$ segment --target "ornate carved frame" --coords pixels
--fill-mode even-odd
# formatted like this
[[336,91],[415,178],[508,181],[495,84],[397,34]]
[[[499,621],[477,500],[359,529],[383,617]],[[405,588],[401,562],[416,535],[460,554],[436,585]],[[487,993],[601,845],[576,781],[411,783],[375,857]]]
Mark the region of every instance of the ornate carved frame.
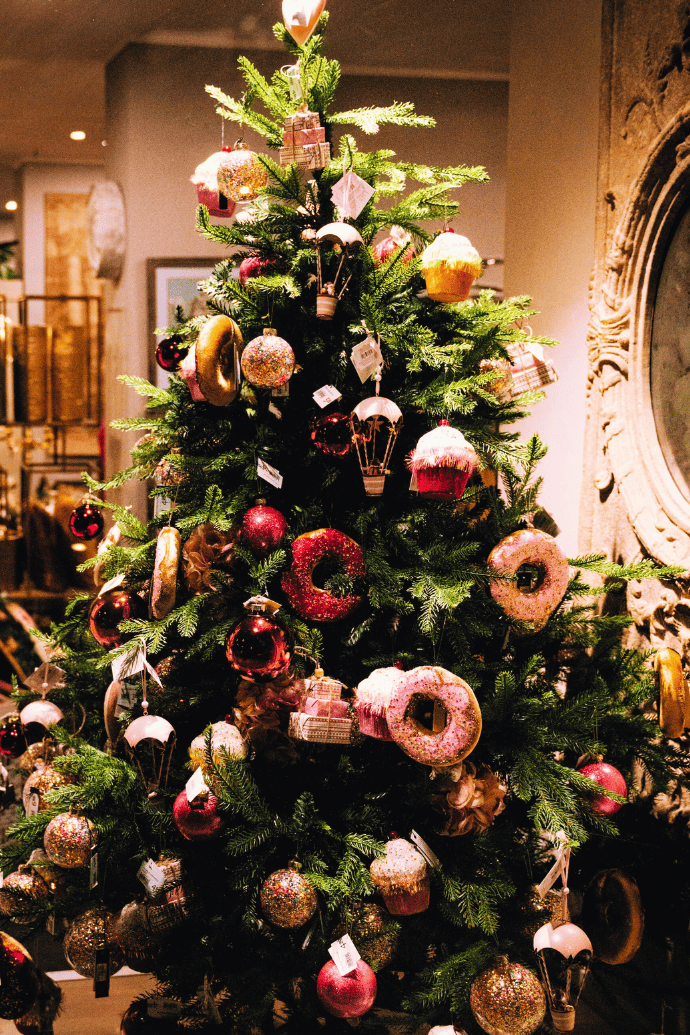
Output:
[[599,379],[602,400],[601,417],[604,436],[604,455],[610,469],[598,473],[596,485],[601,489],[613,475],[631,524],[645,551],[662,564],[679,564],[690,570],[690,503],[680,493],[662,455],[652,411],[650,388],[650,342],[656,289],[663,260],[680,215],[690,200],[690,103],[679,110],[650,146],[641,173],[632,185],[606,258],[600,290],[592,308],[589,333],[590,377]]

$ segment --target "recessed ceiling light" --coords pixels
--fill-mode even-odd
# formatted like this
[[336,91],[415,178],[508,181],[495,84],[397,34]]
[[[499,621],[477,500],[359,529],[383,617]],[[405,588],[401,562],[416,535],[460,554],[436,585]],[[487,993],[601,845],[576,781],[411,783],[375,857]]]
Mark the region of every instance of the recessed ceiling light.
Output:
[[18,205],[16,201],[12,200],[6,202],[5,207],[8,211],[13,211],[17,210]]
[[84,131],[72,131],[70,134],[70,138],[73,140],[84,140],[86,135]]

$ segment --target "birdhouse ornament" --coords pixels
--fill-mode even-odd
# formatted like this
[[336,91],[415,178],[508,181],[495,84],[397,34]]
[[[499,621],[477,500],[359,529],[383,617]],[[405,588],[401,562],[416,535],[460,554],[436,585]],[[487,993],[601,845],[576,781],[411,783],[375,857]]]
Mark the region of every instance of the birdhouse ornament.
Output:
[[441,419],[438,426],[420,438],[408,461],[408,467],[416,477],[418,491],[429,498],[446,501],[460,498],[470,477],[478,466],[478,456],[460,431],[450,426],[448,420]]

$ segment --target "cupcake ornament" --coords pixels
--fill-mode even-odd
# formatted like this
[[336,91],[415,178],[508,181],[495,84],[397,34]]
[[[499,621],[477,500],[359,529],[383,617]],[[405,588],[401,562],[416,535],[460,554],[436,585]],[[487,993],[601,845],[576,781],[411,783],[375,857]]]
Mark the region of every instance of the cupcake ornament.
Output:
[[438,235],[432,243],[426,248],[421,257],[421,271],[426,283],[427,293],[430,298],[439,302],[450,303],[464,301],[468,298],[472,284],[482,273],[482,262],[479,254],[466,237],[456,234],[450,229]]
[[375,886],[382,895],[385,906],[392,915],[411,915],[425,911],[429,907],[430,895],[430,882],[427,863],[419,851],[409,842],[404,839],[395,837],[386,844],[386,856],[374,860],[370,867],[370,875]]
[[467,482],[478,466],[477,454],[459,430],[451,427],[446,419],[442,419],[437,427],[422,436],[408,460],[408,467],[416,475],[418,492],[432,499],[449,501],[460,498],[464,492]]

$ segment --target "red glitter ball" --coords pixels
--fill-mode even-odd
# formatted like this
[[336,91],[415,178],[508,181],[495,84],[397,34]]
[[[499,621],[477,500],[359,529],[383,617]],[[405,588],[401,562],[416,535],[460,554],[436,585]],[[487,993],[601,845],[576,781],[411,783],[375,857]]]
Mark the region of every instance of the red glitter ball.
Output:
[[264,555],[269,554],[278,547],[287,529],[287,522],[284,516],[275,508],[263,505],[258,505],[246,511],[242,523],[242,539],[254,552]]
[[218,811],[218,798],[212,794],[202,797],[197,797],[190,803],[185,788],[177,797],[173,805],[173,819],[179,831],[187,840],[196,841],[204,841],[213,839],[219,835],[226,826],[225,820]]
[[370,1010],[376,998],[377,988],[376,976],[370,966],[360,959],[357,964],[356,970],[344,976],[341,975],[332,959],[322,967],[317,978],[317,995],[328,1012],[337,1017],[347,1018],[361,1016]]
[[257,277],[270,275],[276,272],[280,264],[279,260],[268,258],[258,255],[248,256],[241,261],[238,272],[240,282],[244,287],[250,279]]
[[[613,766],[605,762],[598,762],[585,766],[579,770],[581,774],[590,778],[594,783],[623,796],[627,795],[627,786],[621,773]],[[592,795],[592,808],[601,814],[610,815],[616,812],[622,807],[621,803],[615,801],[602,795]]]
[[360,605],[362,598],[358,595],[338,597],[314,585],[313,574],[318,564],[325,560],[337,560],[346,574],[353,578],[362,578],[365,574],[362,551],[358,544],[343,533],[335,529],[326,528],[304,534],[295,540],[292,547],[293,562],[289,571],[283,574],[281,584],[294,610],[301,616],[310,620],[327,622],[345,619]]

